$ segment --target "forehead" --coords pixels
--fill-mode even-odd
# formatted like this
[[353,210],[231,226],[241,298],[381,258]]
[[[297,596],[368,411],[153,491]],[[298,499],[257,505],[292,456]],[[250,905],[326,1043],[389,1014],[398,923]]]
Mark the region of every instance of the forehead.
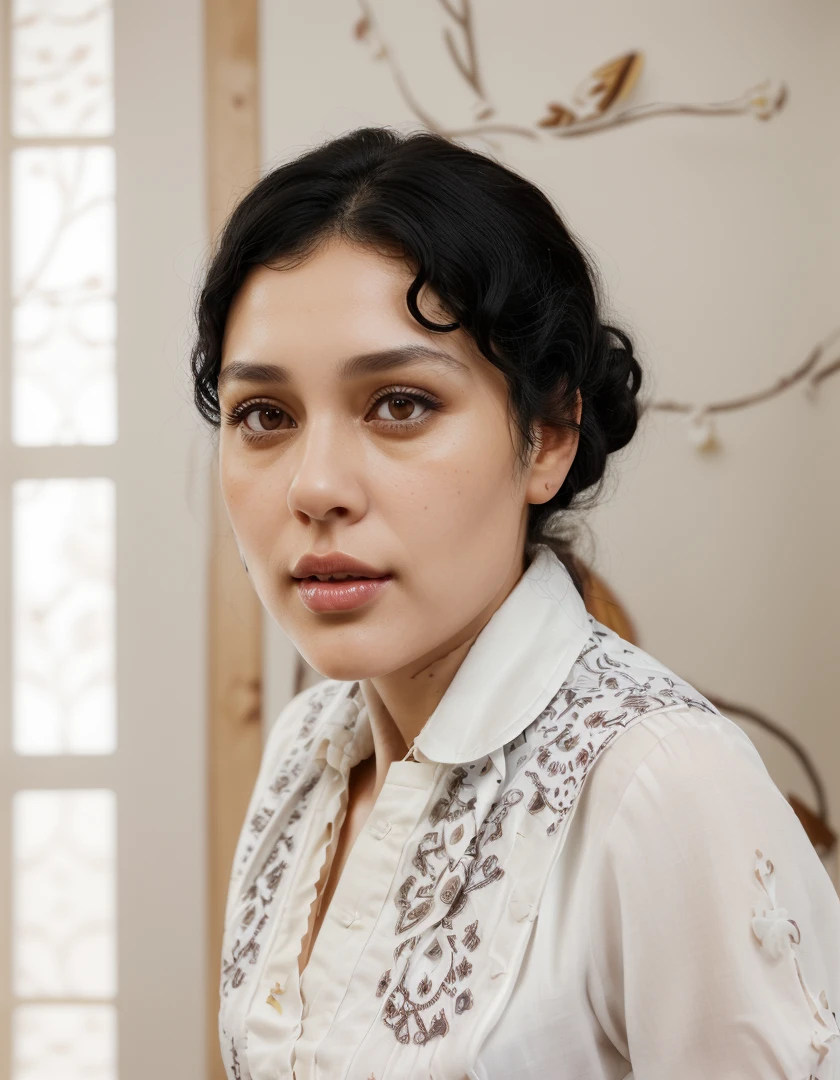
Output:
[[[308,352],[316,343],[319,350],[364,348],[384,335],[399,334],[419,338],[429,335],[412,317],[406,306],[405,294],[414,276],[404,260],[336,240],[325,243],[300,264],[283,270],[260,265],[251,271],[233,301],[226,324],[223,354],[279,349],[297,351],[305,344]],[[421,310],[437,319],[434,297],[421,297]]]
[[249,272],[231,306],[225,331],[233,338],[247,335],[251,339],[268,331],[293,335],[301,332],[327,337],[334,329],[343,334],[371,323],[405,326],[415,323],[405,305],[405,294],[413,276],[402,258],[377,253],[339,241],[329,241],[296,266],[280,269],[261,265]]

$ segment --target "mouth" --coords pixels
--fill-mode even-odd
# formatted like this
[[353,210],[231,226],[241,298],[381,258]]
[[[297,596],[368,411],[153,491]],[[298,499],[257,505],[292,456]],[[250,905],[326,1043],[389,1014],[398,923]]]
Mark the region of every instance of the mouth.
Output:
[[368,580],[380,580],[388,575],[375,576],[345,573],[338,573],[326,575],[313,574],[297,580],[312,582],[317,581],[324,583],[329,582],[338,582]]
[[367,604],[383,593],[392,579],[390,574],[379,577],[367,577],[344,574],[333,575],[311,575],[305,578],[297,579],[297,591],[302,604],[314,613],[323,613],[353,610]]

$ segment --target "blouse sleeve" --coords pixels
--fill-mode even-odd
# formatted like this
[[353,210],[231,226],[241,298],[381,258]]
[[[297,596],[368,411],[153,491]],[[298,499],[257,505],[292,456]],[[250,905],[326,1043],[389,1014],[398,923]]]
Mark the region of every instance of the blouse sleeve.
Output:
[[726,719],[682,709],[671,717],[634,771],[609,824],[600,851],[590,914],[591,999],[605,1033],[631,1064],[633,1080],[840,1080],[840,1034],[834,1012],[840,997],[840,900],[828,875],[791,808],[771,780],[755,748],[743,732]]

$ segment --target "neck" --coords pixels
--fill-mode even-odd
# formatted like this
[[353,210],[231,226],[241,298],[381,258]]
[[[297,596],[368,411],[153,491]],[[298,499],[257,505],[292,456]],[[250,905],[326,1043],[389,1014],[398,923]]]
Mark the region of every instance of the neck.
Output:
[[502,585],[486,606],[454,636],[410,665],[384,675],[361,680],[360,685],[367,708],[373,741],[376,766],[375,796],[381,790],[391,763],[403,758],[437,707],[470,649],[481,631],[522,576],[522,561],[517,559]]
[[477,631],[442,655],[414,671],[400,670],[383,676],[362,680],[361,688],[367,706],[373,740],[376,769],[376,793],[381,789],[391,763],[404,757],[441,699],[478,634]]

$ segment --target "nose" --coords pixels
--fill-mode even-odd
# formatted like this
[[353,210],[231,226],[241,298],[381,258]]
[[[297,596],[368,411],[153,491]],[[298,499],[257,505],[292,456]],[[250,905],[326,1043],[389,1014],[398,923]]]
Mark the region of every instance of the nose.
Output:
[[290,513],[305,525],[313,521],[328,521],[338,518],[349,522],[361,516],[365,512],[366,500],[359,473],[361,449],[351,430],[338,422],[325,417],[309,423],[293,450],[293,473],[287,496]]

